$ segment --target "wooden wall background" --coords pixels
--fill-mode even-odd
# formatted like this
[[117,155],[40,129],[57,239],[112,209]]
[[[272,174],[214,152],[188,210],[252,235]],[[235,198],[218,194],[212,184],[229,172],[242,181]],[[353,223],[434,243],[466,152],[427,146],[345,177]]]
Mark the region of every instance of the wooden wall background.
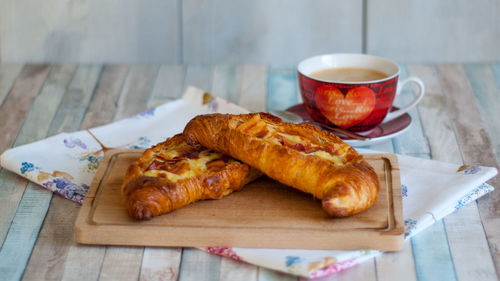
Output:
[[334,0],[125,0],[0,0],[0,61],[5,62],[153,63],[173,64],[190,63],[194,64],[215,63],[264,63],[279,66],[294,65],[303,58],[316,54],[336,52],[364,52],[389,57],[400,62],[470,62],[500,60],[500,0],[352,0],[348,1]]

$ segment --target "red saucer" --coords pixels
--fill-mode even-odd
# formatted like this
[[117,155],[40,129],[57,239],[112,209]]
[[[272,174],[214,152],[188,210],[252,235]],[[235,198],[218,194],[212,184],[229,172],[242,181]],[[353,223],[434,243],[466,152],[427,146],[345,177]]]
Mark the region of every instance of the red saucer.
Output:
[[[376,139],[380,139],[380,140],[393,137],[397,135],[407,128],[408,128],[411,123],[411,119],[410,114],[406,113],[401,116],[395,119],[388,122],[383,123],[379,125],[370,131],[361,134],[368,137],[373,141],[376,141]],[[305,120],[314,121],[309,115],[306,110],[303,104],[298,104],[285,110],[295,113],[300,116]],[[338,136],[345,140],[353,140],[352,138],[345,136]],[[391,111],[397,110],[397,107],[392,107]]]

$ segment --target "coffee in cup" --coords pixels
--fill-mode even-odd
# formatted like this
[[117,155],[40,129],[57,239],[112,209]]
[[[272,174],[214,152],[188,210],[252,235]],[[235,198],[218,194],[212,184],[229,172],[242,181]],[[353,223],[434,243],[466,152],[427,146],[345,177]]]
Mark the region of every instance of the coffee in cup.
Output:
[[[335,126],[357,132],[369,131],[380,124],[394,119],[404,114],[418,103],[424,95],[424,84],[418,77],[410,77],[400,82],[398,88],[398,82],[400,70],[397,64],[385,58],[361,54],[329,54],[310,58],[303,61],[298,65],[298,79],[300,90],[306,110],[313,119],[326,125]],[[416,97],[411,103],[404,107],[390,112],[395,97],[407,82],[412,82],[418,85],[418,89]]]

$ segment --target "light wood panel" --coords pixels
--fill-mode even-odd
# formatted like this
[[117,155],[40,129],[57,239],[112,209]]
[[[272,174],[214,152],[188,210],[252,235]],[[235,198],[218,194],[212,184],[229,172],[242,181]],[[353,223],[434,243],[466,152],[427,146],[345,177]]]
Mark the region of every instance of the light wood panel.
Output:
[[349,1],[331,0],[308,1],[294,0],[289,1],[271,0],[245,1],[215,0],[209,1],[189,0],[183,1],[182,16],[182,31],[183,63],[262,63],[275,65],[288,66],[294,65],[302,59],[316,54],[338,52],[361,52],[362,38],[362,0]]
[[3,62],[67,62],[148,63],[178,63],[180,51],[179,37],[179,0],[155,0],[138,2],[133,0],[115,1],[101,1],[97,0],[75,1],[50,0],[42,2],[32,1],[0,1],[0,34],[2,38],[0,51]]
[[476,61],[499,60],[500,56],[498,49],[500,45],[500,28],[494,28],[500,26],[500,6],[496,0],[481,0],[472,2],[467,0],[420,1],[376,0],[369,0],[367,4],[367,25],[366,44],[368,53],[388,57],[401,62],[459,62]]

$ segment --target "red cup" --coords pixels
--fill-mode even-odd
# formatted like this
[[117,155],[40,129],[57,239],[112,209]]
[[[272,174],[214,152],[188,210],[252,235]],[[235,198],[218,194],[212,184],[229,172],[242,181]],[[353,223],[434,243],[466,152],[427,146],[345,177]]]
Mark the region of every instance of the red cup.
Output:
[[[316,121],[330,126],[334,126],[356,132],[369,131],[382,123],[398,118],[416,105],[423,98],[425,90],[423,82],[418,77],[410,77],[398,83],[400,69],[398,65],[390,60],[370,55],[358,54],[328,54],[309,58],[299,63],[298,68],[298,82],[305,107],[310,116]],[[358,68],[375,70],[384,73],[387,77],[377,80],[357,82],[349,82],[317,79],[309,75],[314,72],[331,68]],[[414,100],[406,106],[394,111],[390,112],[395,96],[399,94],[402,87],[409,82],[416,83],[418,89]]]

